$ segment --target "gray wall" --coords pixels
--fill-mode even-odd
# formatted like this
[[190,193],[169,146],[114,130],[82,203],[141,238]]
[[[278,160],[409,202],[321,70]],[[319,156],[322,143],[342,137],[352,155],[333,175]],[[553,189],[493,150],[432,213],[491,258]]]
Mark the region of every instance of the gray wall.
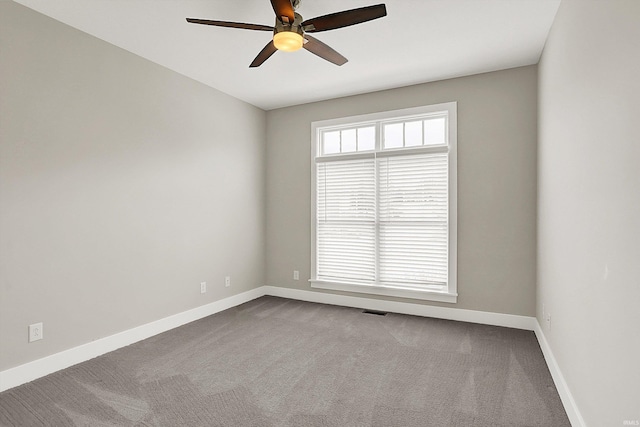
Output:
[[559,9],[540,63],[539,103],[539,178],[538,269],[537,316],[543,326],[542,304],[551,315],[551,328],[543,327],[551,348],[588,426],[622,426],[624,420],[640,420],[640,108],[640,3],[636,0],[587,1],[563,0]]
[[[267,284],[309,290],[310,258],[310,127],[312,121],[453,101],[458,101],[458,302],[454,305],[443,303],[437,305],[493,312],[533,316],[535,309],[536,213],[537,67],[525,67],[315,103],[270,111],[267,115]],[[300,270],[300,281],[293,281],[292,271]]]
[[[0,371],[7,368],[263,285],[264,279],[264,197],[266,116],[265,112],[16,4],[0,0],[0,270]],[[44,321],[44,340],[27,344],[27,324]],[[208,281],[209,292],[201,296],[199,281]],[[224,275],[232,276],[232,287],[224,289]]]

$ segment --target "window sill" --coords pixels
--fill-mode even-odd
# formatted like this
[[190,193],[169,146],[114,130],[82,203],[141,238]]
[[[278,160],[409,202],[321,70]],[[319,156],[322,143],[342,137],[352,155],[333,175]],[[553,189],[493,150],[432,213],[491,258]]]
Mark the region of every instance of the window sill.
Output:
[[415,299],[441,302],[452,303],[457,303],[457,293],[452,293],[433,290],[398,287],[394,286],[372,285],[351,283],[320,281],[322,280],[310,280],[311,288],[341,291],[387,296]]

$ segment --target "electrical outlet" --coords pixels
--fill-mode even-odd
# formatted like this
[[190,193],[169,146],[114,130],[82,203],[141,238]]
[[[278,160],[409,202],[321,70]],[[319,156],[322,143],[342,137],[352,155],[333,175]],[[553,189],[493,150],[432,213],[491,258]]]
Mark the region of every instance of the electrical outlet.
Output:
[[294,270],[293,273],[293,279],[295,280],[299,280],[299,272],[298,270]]
[[547,328],[550,329],[551,325],[551,316],[548,312],[546,316],[546,318]]
[[201,282],[200,285],[200,292],[202,293],[206,293],[207,289],[207,287],[206,282]]
[[225,287],[229,287],[231,284],[231,280],[230,276],[225,276]]
[[29,334],[29,342],[32,342],[43,339],[43,323],[41,322],[39,323],[33,324],[28,326]]

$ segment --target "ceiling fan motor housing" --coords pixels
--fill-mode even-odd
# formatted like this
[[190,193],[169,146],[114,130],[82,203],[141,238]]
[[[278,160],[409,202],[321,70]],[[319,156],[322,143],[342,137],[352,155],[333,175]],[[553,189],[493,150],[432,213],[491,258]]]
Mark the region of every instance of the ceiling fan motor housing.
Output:
[[303,20],[302,16],[296,12],[293,17],[295,17],[293,23],[285,22],[280,18],[276,16],[276,20],[274,30],[274,35],[285,31],[294,32],[302,36],[304,34],[304,30],[301,24]]

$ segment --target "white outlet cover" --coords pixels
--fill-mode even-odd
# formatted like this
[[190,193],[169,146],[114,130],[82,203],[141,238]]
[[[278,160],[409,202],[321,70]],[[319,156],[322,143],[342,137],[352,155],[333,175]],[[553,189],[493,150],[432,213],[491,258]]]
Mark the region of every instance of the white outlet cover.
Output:
[[293,279],[295,280],[299,280],[299,272],[298,270],[294,270],[293,273]]
[[202,293],[206,293],[207,289],[207,287],[206,282],[201,282],[200,285],[200,292]]
[[231,285],[231,281],[230,276],[225,276],[225,287],[229,287]]
[[43,324],[42,322],[34,324],[30,325],[29,326],[29,342],[32,342],[43,339]]
[[547,325],[547,329],[548,327],[550,330],[551,320],[551,316],[548,312],[547,315],[546,321]]

